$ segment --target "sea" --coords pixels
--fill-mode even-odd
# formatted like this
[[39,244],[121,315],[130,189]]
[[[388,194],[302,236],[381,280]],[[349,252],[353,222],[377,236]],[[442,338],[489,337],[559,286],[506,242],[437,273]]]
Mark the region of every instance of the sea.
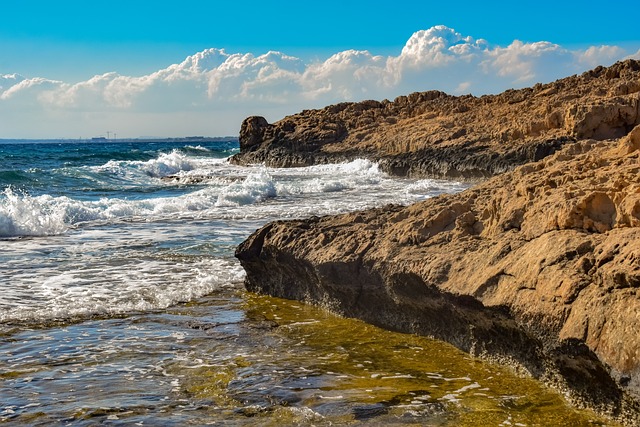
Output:
[[517,372],[473,358],[449,345],[423,337],[389,332],[297,302],[249,293],[243,287],[244,272],[234,255],[236,246],[268,221],[341,213],[389,204],[409,204],[442,194],[463,191],[470,184],[456,181],[397,178],[381,172],[376,163],[362,159],[340,164],[287,169],[232,165],[228,158],[239,151],[237,139],[195,142],[181,141],[86,142],[74,141],[0,141],[0,424],[22,426],[82,426],[109,425],[162,426],[211,425],[222,426],[355,425],[485,426],[610,425],[589,411],[572,408],[560,394]]

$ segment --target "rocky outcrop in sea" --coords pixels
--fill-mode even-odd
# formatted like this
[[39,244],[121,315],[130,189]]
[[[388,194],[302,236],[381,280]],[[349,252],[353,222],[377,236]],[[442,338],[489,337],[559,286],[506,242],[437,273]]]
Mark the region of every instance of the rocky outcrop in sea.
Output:
[[[264,160],[271,164],[280,157],[280,166],[339,159],[362,154],[396,165],[404,158],[416,158],[397,169],[404,174],[477,177],[506,171],[461,193],[436,197],[408,207],[392,206],[337,216],[268,223],[238,247],[236,254],[246,271],[246,286],[249,290],[317,304],[344,316],[355,317],[388,329],[436,337],[472,354],[509,365],[564,392],[575,405],[589,407],[629,425],[640,425],[640,176],[639,62],[628,61],[549,84],[489,97],[454,97],[434,92],[414,96],[414,104],[387,122],[384,115],[375,116],[380,123],[354,143],[358,120],[343,122],[319,139],[317,119],[305,128],[302,117],[335,117],[362,104],[348,104],[293,116],[271,125],[258,118],[246,119],[241,136],[242,153],[235,161]],[[429,165],[419,152],[447,152]],[[371,108],[387,111],[404,101]],[[512,153],[529,153],[518,158]]]

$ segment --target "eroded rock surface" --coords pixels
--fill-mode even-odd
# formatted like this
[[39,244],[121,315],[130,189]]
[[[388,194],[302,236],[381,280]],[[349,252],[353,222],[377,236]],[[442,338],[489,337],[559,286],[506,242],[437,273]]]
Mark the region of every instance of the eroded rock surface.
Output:
[[600,67],[584,74],[520,90],[510,90],[498,95],[475,97],[469,95],[458,97],[435,91],[416,93],[389,101],[367,101],[334,105],[318,110],[306,110],[271,124],[261,117],[250,117],[243,122],[240,134],[241,152],[233,158],[234,163],[262,163],[277,167],[301,166],[346,160],[361,157],[378,161],[384,170],[399,175],[469,178],[486,177],[512,169],[516,165],[539,160],[553,153],[566,143],[587,138],[601,140],[625,136],[640,120],[640,61],[628,60],[608,68]]
[[[433,198],[408,207],[393,206],[337,216],[271,223],[256,232],[238,248],[236,255],[247,272],[246,285],[249,290],[315,303],[343,315],[355,317],[389,329],[432,336],[445,341],[473,354],[506,362],[566,392],[574,404],[588,406],[631,425],[640,425],[640,126],[623,138],[600,142],[592,138],[615,137],[638,119],[636,87],[620,76],[635,72],[636,62],[531,89],[484,99],[454,98],[440,94],[420,105],[420,116],[429,115],[430,102],[460,107],[463,101],[470,108],[459,113],[455,128],[481,128],[464,114],[505,115],[509,104],[538,111],[539,125],[524,117],[510,132],[507,118],[503,128],[486,126],[486,133],[497,132],[512,143],[514,131],[547,141],[568,136],[592,139],[569,144],[553,155],[488,180],[465,192]],[[584,99],[568,107],[560,97],[566,85],[595,79],[609,80],[609,97],[587,109]],[[413,147],[407,120],[406,127],[382,126],[381,134]],[[523,96],[519,104],[500,103],[506,109],[500,114],[476,105],[496,102]],[[352,141],[351,124],[328,132],[327,141],[341,134],[343,139]],[[438,128],[424,138],[438,138],[443,118],[436,114],[429,122]],[[363,135],[361,148],[383,143],[381,137]],[[256,126],[269,132],[282,127],[257,122]],[[333,149],[330,144],[321,146],[327,154]],[[406,146],[386,149],[406,152]],[[382,105],[370,107],[382,110],[390,107]],[[445,138],[444,146],[455,140]]]

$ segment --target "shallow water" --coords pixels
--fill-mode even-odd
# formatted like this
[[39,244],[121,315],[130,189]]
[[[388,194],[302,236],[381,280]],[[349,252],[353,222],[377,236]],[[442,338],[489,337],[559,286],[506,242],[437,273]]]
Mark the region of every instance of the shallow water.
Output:
[[0,340],[0,421],[18,425],[247,425],[378,425],[493,426],[606,425],[590,412],[569,408],[561,396],[530,379],[518,377],[508,370],[472,358],[446,344],[421,337],[384,331],[356,320],[340,318],[313,307],[294,302],[246,293],[236,283],[193,302],[177,305],[165,310],[6,333]]

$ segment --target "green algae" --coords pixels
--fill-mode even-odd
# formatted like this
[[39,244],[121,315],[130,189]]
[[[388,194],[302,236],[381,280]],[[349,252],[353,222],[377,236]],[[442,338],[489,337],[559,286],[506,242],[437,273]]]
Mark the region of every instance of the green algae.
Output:
[[277,426],[300,425],[539,426],[575,426],[612,425],[588,411],[579,411],[567,405],[561,395],[533,380],[515,375],[511,370],[476,359],[444,343],[417,336],[386,331],[355,320],[341,318],[314,307],[295,302],[247,293],[239,289],[224,291],[156,313],[70,325],[64,328],[22,333],[9,337],[11,349],[21,342],[19,359],[5,352],[0,367],[3,403],[0,407],[0,423],[19,425],[48,425],[65,422],[80,426],[101,424]]
[[[244,308],[248,320],[255,324],[263,344],[253,352],[231,360],[222,368],[218,366],[209,373],[205,367],[195,372],[197,379],[185,380],[185,391],[227,406],[229,410],[267,425],[299,424],[306,422],[337,424],[381,423],[386,424],[454,426],[542,426],[559,425],[576,426],[617,425],[606,421],[591,412],[570,407],[561,395],[532,379],[516,375],[512,370],[474,358],[445,343],[423,337],[387,331],[356,320],[342,318],[308,305],[266,296],[247,294]],[[271,339],[272,345],[263,345]]]

